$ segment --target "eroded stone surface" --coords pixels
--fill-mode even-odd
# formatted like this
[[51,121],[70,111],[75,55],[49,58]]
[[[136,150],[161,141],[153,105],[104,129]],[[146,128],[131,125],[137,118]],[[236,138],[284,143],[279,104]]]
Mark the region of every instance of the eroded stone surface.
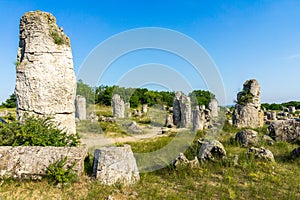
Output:
[[173,105],[173,123],[179,127],[182,128],[187,128],[191,126],[191,121],[192,123],[191,116],[191,104],[190,97],[187,96],[180,92],[176,92],[175,95]]
[[81,120],[86,120],[87,116],[86,115],[86,98],[80,95],[77,95],[75,101],[75,109],[76,107],[75,117]]
[[112,98],[113,114],[114,117],[119,118],[124,118],[125,114],[125,104],[123,100],[120,96],[121,95],[115,94],[114,94]]
[[250,154],[254,154],[255,158],[261,159],[266,161],[275,162],[275,160],[272,152],[269,150],[263,147],[258,148],[252,147],[248,149],[247,153],[248,155]]
[[130,145],[124,145],[124,147],[105,147],[95,150],[94,156],[93,171],[94,176],[103,184],[110,185],[117,183],[123,183],[126,185],[136,183],[140,179],[138,170],[135,158],[131,149]]
[[218,103],[217,99],[213,98],[209,103],[208,108],[209,108],[211,112],[211,116],[213,117],[217,117],[218,115],[218,109],[219,111]]
[[188,160],[183,153],[179,153],[179,154],[175,159],[171,161],[171,164],[176,168],[180,167],[181,166],[188,166],[192,168],[194,168],[198,166],[199,164],[198,158],[196,157],[195,156],[194,160]]
[[254,145],[259,141],[258,134],[256,131],[249,129],[245,129],[240,131],[236,134],[235,139],[241,143],[243,147],[246,147],[250,145]]
[[86,157],[88,152],[87,148],[79,147],[50,147],[28,146],[20,146],[16,147],[6,146],[0,146],[0,178],[15,178],[19,179],[23,178],[40,179],[46,174],[47,168],[51,164],[59,161],[67,156],[68,160],[66,166],[69,167],[75,162],[74,172],[81,176],[84,169],[84,160]]
[[193,130],[195,131],[199,130],[203,130],[204,129],[204,125],[206,121],[205,116],[205,114],[203,110],[198,107],[200,106],[196,106],[196,107],[193,111],[192,109],[192,114]]
[[199,138],[198,143],[201,146],[198,155],[198,159],[203,162],[205,161],[218,159],[218,158],[222,159],[226,157],[226,151],[223,145],[219,141],[215,140],[200,140]]
[[[38,116],[52,116],[55,121],[59,123],[61,128],[72,134],[76,134],[75,121],[75,109],[74,102],[75,98],[76,80],[73,67],[73,61],[69,38],[63,33],[62,29],[57,26],[55,18],[49,13],[37,11],[25,13],[21,19],[20,24],[20,38],[16,71],[16,83],[15,92],[17,100],[17,116],[20,121],[25,113]],[[54,34],[56,39],[61,41],[61,44],[54,40]]]
[[300,137],[300,119],[289,119],[287,120],[280,120],[273,122],[269,125],[268,130],[270,133],[270,135],[274,140],[279,141],[293,142],[295,140]]
[[263,126],[264,120],[264,114],[261,110],[260,95],[260,88],[259,84],[256,79],[252,79],[246,81],[243,86],[243,90],[237,94],[237,103],[234,110],[232,117],[233,124],[237,127],[246,127],[255,128]]

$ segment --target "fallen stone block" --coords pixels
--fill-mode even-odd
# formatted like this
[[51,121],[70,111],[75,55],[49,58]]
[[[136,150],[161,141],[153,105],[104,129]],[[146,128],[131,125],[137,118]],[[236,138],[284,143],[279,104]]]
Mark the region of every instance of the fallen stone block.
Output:
[[20,179],[24,178],[35,179],[41,179],[46,173],[48,167],[52,164],[59,161],[67,156],[67,159],[66,167],[72,166],[75,162],[75,165],[73,169],[76,174],[80,176],[84,170],[84,161],[88,153],[88,149],[83,147],[55,147],[25,146],[19,146],[15,147],[9,146],[0,146],[0,178],[13,178]]
[[93,175],[103,184],[108,185],[112,185],[118,183],[123,183],[127,185],[135,183],[140,180],[139,172],[137,167],[136,160],[131,149],[130,145],[124,145],[124,147],[105,147],[95,150],[94,154],[93,171]]

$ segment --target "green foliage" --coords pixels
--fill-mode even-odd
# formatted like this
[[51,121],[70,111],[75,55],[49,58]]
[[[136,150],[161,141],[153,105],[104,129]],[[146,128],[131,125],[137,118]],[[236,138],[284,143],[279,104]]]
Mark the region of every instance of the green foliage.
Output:
[[93,88],[87,84],[85,84],[82,80],[78,80],[77,84],[76,93],[78,95],[84,96],[86,99],[86,103],[89,104],[94,104],[95,100],[95,95],[94,88]]
[[112,97],[115,94],[119,94],[124,101],[125,102],[129,102],[132,108],[136,108],[140,105],[144,104],[148,104],[150,106],[157,104],[164,104],[168,106],[172,106],[173,102],[174,94],[174,92],[160,91],[151,91],[145,88],[127,88],[116,86],[106,86],[102,85],[98,87],[97,87],[95,91],[96,94],[95,99],[95,103],[98,104],[110,106]]
[[253,103],[253,96],[254,98],[253,94],[249,93],[251,92],[249,91],[244,90],[240,92],[238,96],[239,96],[236,103],[241,104],[239,105],[244,105],[248,103]]
[[297,108],[295,109],[300,109],[300,102],[294,101],[289,101],[291,102],[282,103],[281,106],[285,107],[294,106]]
[[0,123],[0,146],[77,146],[79,143],[79,136],[69,135],[65,132],[61,130],[55,125],[52,123],[51,118],[45,118],[25,117],[23,125],[15,121],[11,123],[5,124]]
[[66,44],[66,39],[60,34],[56,31],[50,31],[50,35],[54,40],[55,44],[60,45]]
[[16,100],[17,102],[16,97],[14,93],[12,94],[11,94],[7,100],[0,105],[0,107],[5,108],[16,108]]
[[282,110],[282,105],[281,104],[271,103],[273,104],[263,103],[262,102],[261,107],[266,109],[267,110]]
[[66,166],[68,159],[69,158],[65,157],[60,160],[54,163],[50,164],[50,165],[47,169],[46,176],[49,182],[52,183],[56,184],[61,183],[68,183],[73,182],[77,179],[77,175],[74,173],[73,169],[75,165],[75,161],[71,166]]
[[21,64],[19,63],[21,62],[17,61],[15,62],[14,63],[15,67],[17,67]]
[[208,105],[211,99],[215,98],[215,95],[212,93],[208,91],[202,90],[196,90],[192,91],[189,95],[189,96],[191,99],[192,105],[193,107],[197,105],[206,105],[204,106],[208,107]]
[[263,103],[262,102],[261,107],[266,109],[269,110],[281,110],[285,107],[293,106],[297,109],[300,109],[300,102],[296,101],[289,101],[291,102],[280,103],[282,104],[270,103],[272,104],[267,103]]

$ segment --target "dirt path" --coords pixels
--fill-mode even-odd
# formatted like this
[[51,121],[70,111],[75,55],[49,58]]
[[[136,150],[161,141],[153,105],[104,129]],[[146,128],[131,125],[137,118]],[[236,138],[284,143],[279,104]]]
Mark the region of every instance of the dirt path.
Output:
[[161,128],[157,127],[153,127],[153,128],[143,130],[147,133],[141,134],[133,134],[129,136],[119,137],[107,137],[103,134],[87,133],[80,133],[81,137],[82,144],[86,145],[89,149],[93,148],[94,147],[98,147],[110,145],[117,143],[131,142],[135,142],[141,140],[159,137],[168,136],[166,135],[161,134]]

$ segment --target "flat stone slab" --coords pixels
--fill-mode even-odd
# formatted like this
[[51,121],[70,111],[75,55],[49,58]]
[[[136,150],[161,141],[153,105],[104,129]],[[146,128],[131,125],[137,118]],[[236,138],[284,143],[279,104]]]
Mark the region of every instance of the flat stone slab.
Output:
[[74,171],[77,175],[81,175],[84,169],[84,160],[88,154],[88,149],[83,147],[55,147],[25,146],[19,146],[15,147],[9,146],[0,146],[0,178],[13,178],[20,179],[25,178],[36,179],[40,179],[46,174],[47,168],[51,164],[56,162],[62,159],[67,156],[68,159],[66,165],[67,167],[72,165],[75,161]]
[[139,173],[135,158],[131,149],[131,145],[124,145],[124,147],[105,147],[98,149],[96,149],[94,153],[93,174],[102,184],[108,185],[112,185],[116,183],[123,183],[127,185],[135,183],[140,179]]

